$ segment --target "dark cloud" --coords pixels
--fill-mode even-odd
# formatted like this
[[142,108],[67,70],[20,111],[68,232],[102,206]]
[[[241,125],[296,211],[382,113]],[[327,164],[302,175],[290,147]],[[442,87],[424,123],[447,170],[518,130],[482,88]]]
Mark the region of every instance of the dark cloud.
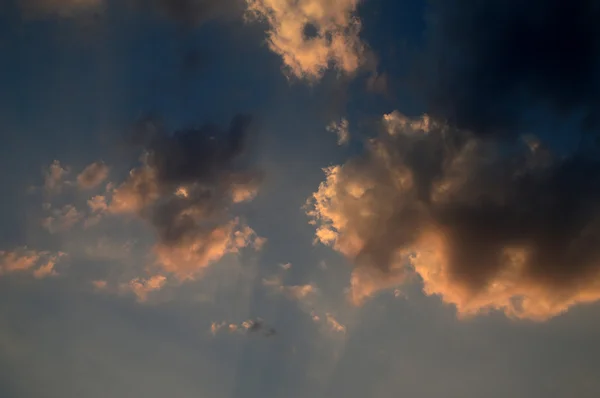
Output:
[[424,66],[421,70],[427,97],[428,113],[459,127],[469,129],[478,134],[516,136],[520,127],[527,128],[527,121],[536,110],[545,109],[548,117],[553,119],[568,116],[582,116],[587,127],[597,125],[596,115],[600,104],[600,27],[597,22],[600,18],[600,3],[593,0],[535,0],[526,2],[515,0],[462,0],[456,1],[430,0],[429,30],[428,34],[429,46]]
[[163,268],[183,278],[191,277],[200,270],[229,252],[235,252],[253,242],[256,237],[254,231],[229,214],[230,207],[236,203],[252,199],[256,193],[261,180],[261,174],[250,166],[244,156],[247,139],[251,131],[251,119],[247,116],[236,116],[226,131],[213,125],[167,133],[158,121],[149,118],[140,123],[132,135],[131,142],[144,149],[141,166],[131,171],[129,178],[113,191],[109,209],[114,213],[135,213],[150,223],[155,229],[158,239],[155,249],[159,262]]
[[353,274],[351,292],[354,302],[359,303],[379,290],[402,284],[413,271],[423,279],[427,294],[440,294],[445,301],[455,304],[460,314],[467,315],[491,308],[503,310],[511,316],[543,320],[566,310],[573,304],[600,300],[600,162],[597,157],[577,153],[569,156],[554,155],[533,137],[514,144],[499,144],[484,140],[471,133],[454,129],[428,118],[410,120],[396,112],[385,117],[386,130],[371,145],[369,154],[328,171],[328,177],[314,196],[310,213],[318,225],[317,236],[324,243],[331,245],[354,261],[356,267]]

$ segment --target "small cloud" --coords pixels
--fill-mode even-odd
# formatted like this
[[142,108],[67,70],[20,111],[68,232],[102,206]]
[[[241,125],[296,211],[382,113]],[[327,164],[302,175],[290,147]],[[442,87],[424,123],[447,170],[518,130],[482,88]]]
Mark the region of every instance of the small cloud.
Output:
[[108,284],[106,280],[95,280],[91,282],[93,286],[96,290],[104,290],[107,288]]
[[211,327],[211,332],[213,336],[215,336],[221,328],[222,328],[227,325],[226,322],[212,322]]
[[261,251],[265,245],[267,243],[268,239],[264,237],[257,236],[254,240],[253,245],[254,249],[257,251]]
[[59,275],[58,274],[54,268],[56,263],[55,261],[51,260],[48,261],[33,272],[33,276],[37,279],[41,279],[46,277]]
[[61,165],[60,161],[54,160],[52,164],[48,168],[45,172],[44,186],[46,193],[51,194],[59,193],[62,189],[62,185],[64,182],[64,177],[70,173],[70,169]]
[[225,322],[212,322],[210,331],[213,336],[217,335],[222,330],[233,333],[255,334],[261,332],[266,337],[270,337],[276,335],[277,333],[276,329],[272,327],[268,327],[260,317],[256,319],[249,319],[238,324]]
[[279,264],[280,267],[285,271],[287,271],[291,269],[292,268],[292,264],[290,263],[285,263],[283,264]]
[[275,291],[283,294],[288,298],[300,301],[304,300],[318,293],[318,288],[314,284],[296,285],[290,285],[288,286],[284,285],[280,277],[276,276],[271,277],[263,279],[263,285],[271,288]]
[[67,254],[60,252],[56,253],[52,253],[45,251],[38,251],[30,249],[26,247],[22,247],[11,251],[0,251],[0,274],[31,271],[34,277],[40,279],[49,276],[58,275],[54,268],[57,262]]
[[156,275],[146,279],[137,278],[133,279],[128,283],[121,286],[124,291],[129,291],[134,293],[136,297],[138,302],[144,302],[148,300],[148,295],[152,292],[158,291],[162,289],[166,283],[167,278],[161,275]]
[[347,119],[343,118],[338,122],[331,122],[326,128],[327,131],[336,133],[338,140],[338,145],[344,145],[348,143],[350,139],[349,127],[349,123]]
[[331,329],[333,331],[346,334],[346,327],[337,321],[332,314],[328,313],[326,315],[326,321],[328,325]]
[[42,226],[48,230],[51,234],[65,232],[69,230],[83,218],[83,214],[78,211],[74,206],[69,204],[64,206],[62,209],[56,209],[52,211],[53,215],[46,218],[42,221]]
[[99,223],[103,217],[108,211],[108,203],[106,197],[102,195],[96,195],[87,201],[89,209],[92,214],[84,221],[84,227],[87,228],[91,227]]
[[80,189],[91,189],[96,187],[102,183],[108,177],[109,171],[109,167],[103,162],[94,162],[86,167],[77,177],[77,183]]

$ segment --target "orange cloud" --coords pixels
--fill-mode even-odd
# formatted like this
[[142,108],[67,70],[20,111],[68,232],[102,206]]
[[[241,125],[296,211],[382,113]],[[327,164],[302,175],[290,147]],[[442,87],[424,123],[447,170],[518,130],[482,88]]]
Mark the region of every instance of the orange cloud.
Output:
[[259,318],[255,319],[250,319],[242,322],[238,324],[234,323],[220,322],[212,322],[210,330],[213,336],[217,335],[221,330],[225,330],[231,333],[252,333],[263,332],[264,337],[270,337],[276,334],[276,330],[271,327],[267,327],[262,319]]
[[38,251],[30,249],[26,247],[22,247],[11,251],[0,251],[0,275],[10,273],[31,271],[34,278],[41,278],[58,275],[54,268],[56,264],[66,254],[61,252],[55,254],[45,251]]
[[418,277],[422,280],[424,292],[429,295],[439,295],[443,301],[454,305],[460,316],[470,316],[491,310],[500,310],[510,317],[544,320],[564,312],[574,305],[600,301],[600,246],[594,243],[600,241],[600,193],[595,190],[600,177],[597,166],[588,164],[586,159],[554,157],[543,145],[517,144],[513,151],[502,150],[492,142],[482,141],[468,132],[456,130],[426,117],[411,119],[395,112],[383,117],[384,131],[369,143],[367,154],[326,170],[326,179],[309,200],[307,212],[316,228],[316,240],[335,249],[352,261],[354,267],[348,295],[357,306],[382,290],[393,289]]
[[86,167],[77,177],[77,183],[81,189],[91,189],[96,187],[102,183],[107,178],[109,173],[109,169],[107,165],[103,162],[94,162]]
[[174,243],[161,242],[157,243],[154,248],[158,263],[165,271],[173,273],[181,280],[192,279],[210,264],[220,259],[228,253],[236,253],[241,249],[250,245],[256,237],[255,231],[245,225],[240,229],[237,219],[227,224],[216,226],[212,229],[208,230],[204,228],[188,235]]
[[122,285],[122,290],[132,292],[136,297],[138,302],[143,302],[147,301],[149,294],[160,290],[163,288],[167,281],[167,277],[160,275],[155,275],[146,279],[136,278],[131,280],[129,283]]
[[[232,122],[228,131],[219,131],[215,126],[209,125],[196,130],[183,130],[167,135],[155,122],[147,122],[142,128],[139,138],[143,144],[144,154],[141,165],[131,171],[127,180],[109,191],[111,197],[107,206],[109,214],[131,214],[148,223],[156,233],[156,242],[153,249],[158,266],[182,280],[195,278],[209,265],[219,260],[228,253],[238,253],[242,248],[253,247],[259,251],[265,241],[239,219],[230,215],[230,208],[240,202],[251,200],[256,195],[262,174],[254,170],[244,170],[233,166],[236,157],[241,154],[245,136],[249,130],[250,118],[238,115]],[[88,204],[103,211],[105,203],[99,198]]]
[[[364,46],[359,37],[361,25],[356,15],[358,0],[341,0],[337,1],[321,0],[246,0],[249,19],[265,19],[270,26],[267,32],[269,48],[281,57],[287,71],[294,77],[319,80],[330,65],[342,72],[350,74],[356,71],[364,61]],[[310,28],[314,32],[307,32]]]

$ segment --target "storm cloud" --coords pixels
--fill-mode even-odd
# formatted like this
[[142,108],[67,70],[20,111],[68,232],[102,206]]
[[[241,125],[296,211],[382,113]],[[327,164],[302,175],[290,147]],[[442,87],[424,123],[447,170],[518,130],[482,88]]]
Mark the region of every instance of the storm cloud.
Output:
[[317,239],[347,256],[354,264],[350,294],[354,303],[359,304],[379,291],[407,283],[416,274],[423,280],[425,293],[440,295],[444,301],[455,305],[460,315],[467,316],[491,309],[498,309],[513,317],[542,320],[566,311],[571,305],[600,300],[600,167],[597,158],[577,153],[566,156],[553,155],[540,141],[530,137],[514,144],[501,145],[426,117],[411,119],[396,112],[384,116],[382,133],[371,141],[367,153],[344,164],[327,169],[327,178],[309,202],[309,213],[317,227]]

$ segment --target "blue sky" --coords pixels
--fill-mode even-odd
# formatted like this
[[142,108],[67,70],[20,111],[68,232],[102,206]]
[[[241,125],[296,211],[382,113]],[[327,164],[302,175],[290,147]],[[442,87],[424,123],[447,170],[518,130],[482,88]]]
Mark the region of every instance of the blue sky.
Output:
[[[4,188],[0,217],[0,396],[9,398],[98,397],[507,397],[595,397],[600,394],[597,302],[600,298],[600,231],[597,204],[600,175],[593,147],[576,148],[580,137],[594,136],[598,125],[581,123],[597,109],[599,30],[567,31],[591,3],[583,0],[566,10],[535,2],[541,19],[527,19],[528,8],[513,1],[482,6],[467,0],[448,6],[439,1],[327,0],[185,0],[190,9],[169,13],[175,1],[10,0],[0,7],[0,133],[0,183]],[[567,66],[531,36],[561,28],[580,57]],[[516,33],[523,35],[523,49],[505,50]],[[483,24],[488,14],[515,24]],[[301,36],[305,22],[317,29],[316,37]],[[544,63],[525,57],[530,44]],[[235,124],[239,114],[251,115],[249,124]],[[485,51],[492,41],[502,60]],[[562,75],[568,86],[555,82]]]

